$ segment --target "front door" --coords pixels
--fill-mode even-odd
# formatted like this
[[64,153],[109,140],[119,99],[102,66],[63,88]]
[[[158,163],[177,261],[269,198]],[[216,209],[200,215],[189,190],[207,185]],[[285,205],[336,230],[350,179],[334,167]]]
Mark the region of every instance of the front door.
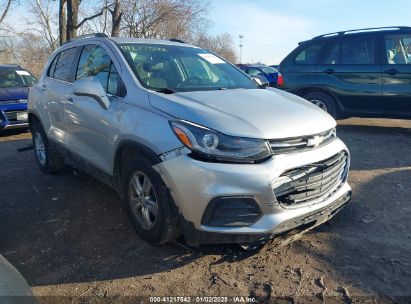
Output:
[[402,116],[402,115],[410,117],[411,113],[411,33],[406,34],[385,35],[384,39],[386,58],[386,62],[383,66],[383,94],[386,107],[385,110],[390,113]]
[[66,104],[65,111],[70,136],[68,142],[68,147],[69,151],[78,156],[83,160],[106,173],[110,174],[112,170],[110,159],[112,143],[114,140],[113,130],[117,127],[112,125],[115,115],[115,111],[120,78],[116,68],[104,47],[99,45],[87,45],[83,47],[75,75],[75,80],[87,77],[93,77],[97,78],[107,93],[111,103],[108,109],[105,108],[92,97],[71,95],[71,102]]

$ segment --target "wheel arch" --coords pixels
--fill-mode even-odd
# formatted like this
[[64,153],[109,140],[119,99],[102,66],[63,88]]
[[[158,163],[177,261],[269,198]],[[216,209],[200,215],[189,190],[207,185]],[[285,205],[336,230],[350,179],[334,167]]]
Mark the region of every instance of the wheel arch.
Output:
[[29,128],[32,129],[32,126],[34,122],[39,122],[41,125],[41,120],[39,118],[36,114],[30,112],[29,114],[28,112],[28,118]]
[[325,94],[331,97],[334,101],[336,105],[337,113],[338,116],[343,116],[345,112],[344,108],[335,93],[323,87],[316,87],[312,86],[314,87],[308,87],[302,88],[296,91],[297,95],[304,98],[305,95],[316,92]]
[[114,166],[113,170],[114,174],[121,178],[122,172],[122,165],[124,161],[125,161],[133,155],[138,154],[146,158],[151,161],[153,165],[157,164],[161,162],[160,158],[155,152],[145,145],[133,140],[125,139],[121,140],[117,146],[116,151],[114,155]]

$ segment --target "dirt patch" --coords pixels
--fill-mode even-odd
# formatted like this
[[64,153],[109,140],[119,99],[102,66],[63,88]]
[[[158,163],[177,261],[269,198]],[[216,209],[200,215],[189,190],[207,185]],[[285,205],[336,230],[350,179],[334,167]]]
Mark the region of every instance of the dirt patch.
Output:
[[353,200],[330,225],[322,225],[295,242],[280,249],[272,249],[269,244],[253,254],[242,251],[237,246],[202,246],[196,249],[176,242],[165,246],[153,247],[140,240],[128,220],[123,204],[111,189],[88,176],[69,171],[49,176],[40,173],[31,150],[26,149],[31,144],[30,133],[7,133],[0,137],[1,184],[0,189],[0,249],[2,254],[20,270],[41,302],[97,302],[104,299],[125,301],[134,299],[128,297],[141,295],[158,296],[251,296],[262,302],[277,300],[285,302],[362,302],[380,299],[390,302],[408,302],[411,296],[411,195],[411,120],[350,119],[339,122],[338,134],[347,144],[352,154],[352,167],[349,179],[353,190]]

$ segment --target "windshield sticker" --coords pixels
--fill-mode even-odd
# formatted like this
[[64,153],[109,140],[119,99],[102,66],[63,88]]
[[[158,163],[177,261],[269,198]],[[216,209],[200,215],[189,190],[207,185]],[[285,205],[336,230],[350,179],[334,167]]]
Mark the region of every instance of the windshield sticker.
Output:
[[30,76],[30,75],[27,71],[18,70],[15,72],[19,75],[24,76]]
[[197,54],[201,57],[207,61],[212,64],[218,64],[225,63],[224,61],[213,54],[206,53],[204,54]]

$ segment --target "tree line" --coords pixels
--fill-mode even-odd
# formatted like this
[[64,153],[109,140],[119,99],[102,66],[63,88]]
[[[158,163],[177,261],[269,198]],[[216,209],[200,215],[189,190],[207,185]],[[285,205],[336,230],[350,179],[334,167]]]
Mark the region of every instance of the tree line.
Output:
[[[104,33],[113,37],[129,37],[167,39],[173,38],[182,40],[215,52],[221,56],[234,63],[236,59],[233,40],[230,34],[226,33],[211,36],[208,31],[211,23],[207,16],[210,4],[208,0],[0,0],[0,63],[19,63],[32,70],[37,76],[51,52],[60,45],[80,35],[96,32]],[[14,26],[10,17],[15,15],[17,11],[25,11],[24,16],[19,16],[20,24],[23,20],[24,28]]]

